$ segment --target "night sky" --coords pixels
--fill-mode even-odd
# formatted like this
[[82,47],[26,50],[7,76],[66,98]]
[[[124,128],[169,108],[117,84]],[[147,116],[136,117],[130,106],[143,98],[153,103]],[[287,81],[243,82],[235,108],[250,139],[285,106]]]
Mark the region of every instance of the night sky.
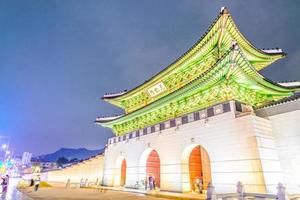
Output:
[[0,0],[0,134],[10,136],[14,151],[19,155],[24,151],[33,152],[35,155],[52,152],[61,147],[84,147],[92,149],[103,147],[109,137],[113,136],[110,130],[101,127],[93,123],[97,116],[118,114],[122,111],[99,99],[105,92],[116,92],[137,86],[167,66],[182,54],[202,36],[218,14],[221,6],[227,6],[239,28],[249,41],[259,48],[281,47],[289,56],[266,68],[261,74],[275,81],[300,80],[300,1],[264,0],[239,1],[165,0],[54,0]]

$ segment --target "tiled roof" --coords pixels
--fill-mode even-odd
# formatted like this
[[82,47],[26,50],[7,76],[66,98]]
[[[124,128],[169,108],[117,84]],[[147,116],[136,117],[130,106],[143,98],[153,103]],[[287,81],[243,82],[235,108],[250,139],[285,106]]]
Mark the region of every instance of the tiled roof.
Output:
[[271,107],[277,105],[286,103],[294,101],[300,99],[300,92],[296,93],[293,95],[289,97],[284,98],[278,101],[273,102],[269,104],[256,108],[256,110],[262,109],[264,108]]

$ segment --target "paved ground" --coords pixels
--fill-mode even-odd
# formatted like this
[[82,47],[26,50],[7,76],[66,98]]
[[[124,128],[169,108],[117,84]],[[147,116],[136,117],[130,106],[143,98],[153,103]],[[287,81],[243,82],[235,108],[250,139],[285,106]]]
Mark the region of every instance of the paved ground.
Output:
[[25,195],[16,189],[16,187],[19,181],[19,179],[11,178],[9,181],[9,185],[8,190],[6,194],[1,193],[0,195],[0,199],[3,200],[32,200]]
[[22,190],[22,191],[30,197],[35,200],[41,200],[39,199],[48,200],[84,200],[82,199],[91,200],[100,200],[98,199],[105,200],[163,200],[167,198],[159,198],[146,195],[142,194],[131,193],[116,191],[107,190],[106,192],[101,192],[98,190],[92,189],[72,188],[68,189],[62,188],[41,188],[38,192],[34,192],[32,188],[28,188],[30,189]]

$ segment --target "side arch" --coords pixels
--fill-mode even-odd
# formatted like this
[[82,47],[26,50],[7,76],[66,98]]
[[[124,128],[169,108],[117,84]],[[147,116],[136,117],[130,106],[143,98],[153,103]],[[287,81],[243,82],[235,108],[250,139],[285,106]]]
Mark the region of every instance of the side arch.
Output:
[[126,179],[127,165],[126,160],[124,156],[119,156],[116,161],[114,173],[114,187],[124,186],[126,183]]

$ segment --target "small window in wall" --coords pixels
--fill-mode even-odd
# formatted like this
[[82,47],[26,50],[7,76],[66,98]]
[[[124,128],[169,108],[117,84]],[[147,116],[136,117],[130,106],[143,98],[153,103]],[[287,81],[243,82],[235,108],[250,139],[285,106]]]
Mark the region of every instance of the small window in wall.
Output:
[[175,119],[171,119],[173,120],[170,120],[170,127],[175,127],[176,126],[176,122]]
[[215,115],[223,113],[223,106],[221,105],[216,105],[218,106],[214,106],[214,113]]
[[160,124],[156,124],[155,127],[155,131],[159,131],[160,129]]
[[223,103],[223,110],[224,114],[225,112],[229,112],[230,110],[230,104],[229,103],[225,103],[224,105]]
[[188,116],[183,116],[182,119],[182,124],[184,124],[188,123]]
[[143,135],[146,135],[147,133],[147,128],[144,128],[143,131]]
[[121,137],[118,137],[118,142],[122,141],[121,140]]
[[197,113],[194,113],[194,120],[197,121],[195,120],[200,120],[200,116],[199,112],[195,112]]
[[126,139],[126,135],[123,135],[123,141],[127,140]]
[[188,117],[188,122],[190,122],[194,121],[194,115],[193,114],[189,114]]
[[235,101],[236,111],[241,112],[242,112],[242,104],[238,102],[236,102]]
[[129,139],[133,138],[132,137],[132,133],[129,134]]
[[147,134],[151,133],[151,127],[147,127]]
[[204,110],[199,112],[200,118],[200,119],[204,119],[207,118],[207,110]]
[[176,120],[176,125],[181,125],[182,124],[182,120],[180,116],[179,118],[174,119]]
[[214,111],[213,107],[208,109],[207,110],[207,116],[209,117],[214,116]]
[[165,127],[165,129],[170,128],[170,121],[166,121],[165,123],[164,121]]
[[136,131],[136,137],[139,137],[140,136],[140,132],[138,131]]
[[155,126],[151,126],[151,133],[154,133],[155,131]]
[[164,123],[160,123],[160,130],[164,130],[165,128],[165,124]]

